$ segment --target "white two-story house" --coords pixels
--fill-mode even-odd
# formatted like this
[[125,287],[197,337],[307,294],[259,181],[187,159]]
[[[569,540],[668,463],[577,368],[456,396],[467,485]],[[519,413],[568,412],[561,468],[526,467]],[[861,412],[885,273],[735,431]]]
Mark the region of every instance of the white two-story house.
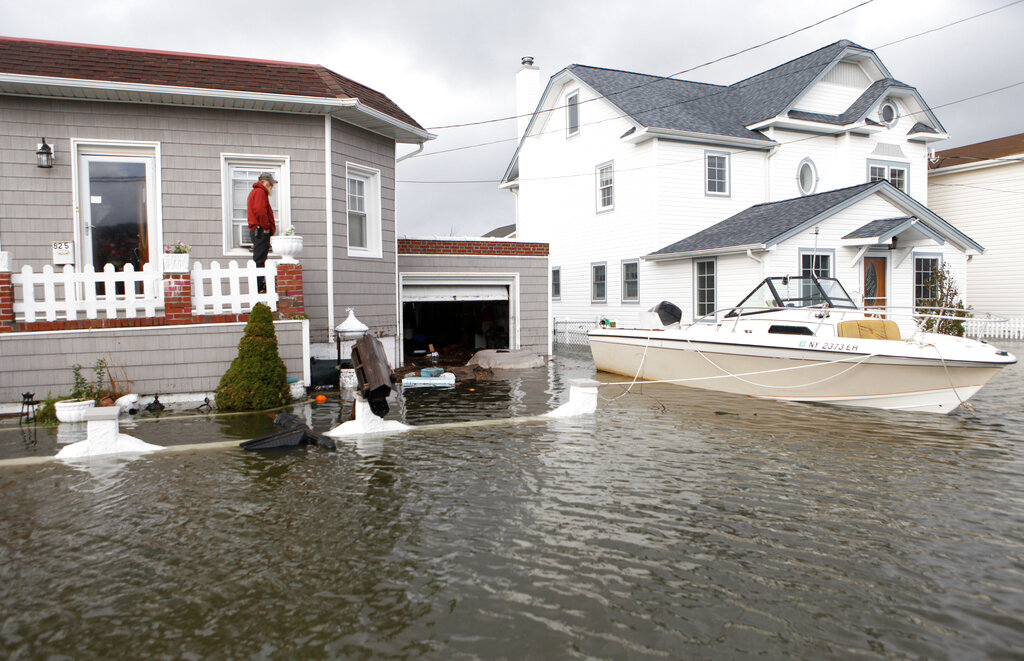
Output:
[[528,57],[516,78],[522,124],[520,143],[501,185],[517,195],[517,237],[550,243],[552,315],[560,319],[636,321],[640,312],[666,299],[682,307],[684,319],[695,319],[737,302],[765,276],[809,273],[839,278],[851,292],[875,305],[910,307],[926,293],[926,280],[933,268],[945,262],[965,292],[966,258],[983,250],[981,246],[927,208],[927,160],[929,145],[948,136],[917,90],[895,79],[873,51],[842,40],[737,83],[722,86],[573,64],[554,75],[541,91],[539,70]]

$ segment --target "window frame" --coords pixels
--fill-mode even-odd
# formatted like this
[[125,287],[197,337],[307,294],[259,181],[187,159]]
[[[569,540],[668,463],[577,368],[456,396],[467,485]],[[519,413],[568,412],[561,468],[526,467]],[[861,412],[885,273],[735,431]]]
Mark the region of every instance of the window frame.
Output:
[[[885,174],[884,179],[896,188],[909,195],[909,183],[910,165],[907,163],[903,163],[895,161],[889,161],[870,159],[867,162],[867,181],[872,182],[880,179],[873,177],[872,169],[877,168],[884,168]],[[903,187],[898,186],[892,182],[892,172],[894,169],[903,171]]]
[[927,260],[935,262],[935,269],[942,269],[944,261],[942,253],[924,252],[915,252],[913,255],[914,280],[913,281],[912,302],[913,308],[916,312],[920,303],[926,297],[919,297],[919,290],[925,285],[918,279],[919,275],[923,273],[918,266],[919,261]]
[[[816,166],[811,158],[805,157],[798,165],[796,177],[799,191],[802,196],[812,195],[816,192],[819,182],[819,178]],[[812,180],[810,188],[807,190],[804,189],[801,175],[805,166],[809,167],[811,172]]]
[[[593,262],[590,269],[591,273],[590,281],[591,285],[591,303],[598,304],[602,304],[607,302],[607,262]],[[599,268],[603,277],[600,283],[596,278]],[[598,297],[597,291],[599,284],[603,291],[602,296]]]
[[[639,304],[639,259],[634,258],[630,259],[622,260],[620,264],[621,296],[621,302]],[[627,279],[627,266],[635,266],[635,277],[631,279]],[[627,289],[630,282],[634,283],[635,292],[632,296],[627,293]]]
[[[717,321],[717,286],[718,278],[716,257],[693,259],[693,294],[694,298],[693,317],[694,322],[702,321],[712,323]],[[712,267],[711,276],[712,280],[710,310],[702,314],[701,311],[706,309],[709,303],[701,294],[709,289],[702,286],[700,279],[708,274],[700,274],[700,267],[709,263]],[[708,313],[712,316],[705,317]]]
[[[596,213],[604,213],[614,210],[615,182],[614,161],[609,161],[604,163],[597,165],[595,169],[596,187]],[[607,170],[610,172],[610,178],[606,186],[602,186],[602,171]],[[608,205],[603,205],[604,198],[603,193],[607,190],[610,201]]]
[[818,277],[834,278],[835,269],[835,249],[826,249],[800,248],[798,252],[799,256],[798,271],[801,277],[805,277],[809,275],[804,263],[805,258],[815,258],[828,257],[828,268],[827,273],[823,275],[819,273],[820,269],[819,265],[813,264],[814,275]]
[[[382,254],[381,181],[381,171],[356,163],[346,162],[345,193],[346,230],[345,235],[348,256],[363,258],[382,258]],[[365,218],[365,246],[352,246],[351,241],[351,228],[352,216],[350,182],[353,178],[364,182],[364,197],[366,207],[362,212]]]
[[[731,153],[726,151],[721,151],[705,150],[704,155],[704,191],[706,196],[715,197],[731,197]],[[711,182],[712,184],[710,161],[713,158],[720,158],[724,159],[724,165],[720,168],[714,168],[723,172],[723,178],[722,183],[725,191],[711,190]]]
[[561,300],[561,266],[551,267],[551,300]]
[[580,134],[580,106],[579,99],[580,93],[578,88],[567,93],[565,98],[566,118],[566,137],[571,138]]
[[[891,99],[887,99],[878,106],[878,121],[885,126],[890,127],[894,126],[900,120],[900,109],[898,104]],[[886,107],[890,107],[893,108],[893,118],[887,121],[884,117]]]
[[[290,176],[290,157],[286,155],[272,155],[233,153],[221,153],[222,241],[223,254],[227,256],[247,256],[251,254],[251,243],[248,239],[247,230],[237,230],[241,233],[239,245],[235,246],[233,241],[236,223],[234,218],[233,189],[233,172],[239,169],[253,170],[259,172],[269,171],[273,173],[278,182],[273,188],[270,198],[278,235],[292,227],[291,215]],[[246,199],[249,191],[245,191]],[[253,184],[258,179],[252,179]],[[246,224],[242,227],[247,227],[247,213]]]

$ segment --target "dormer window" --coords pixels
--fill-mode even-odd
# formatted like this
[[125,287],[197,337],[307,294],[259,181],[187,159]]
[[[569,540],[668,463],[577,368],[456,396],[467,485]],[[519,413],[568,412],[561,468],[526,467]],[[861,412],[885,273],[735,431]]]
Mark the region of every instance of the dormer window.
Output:
[[881,123],[887,126],[893,125],[899,119],[899,111],[897,106],[892,100],[887,100],[880,107],[878,116]]

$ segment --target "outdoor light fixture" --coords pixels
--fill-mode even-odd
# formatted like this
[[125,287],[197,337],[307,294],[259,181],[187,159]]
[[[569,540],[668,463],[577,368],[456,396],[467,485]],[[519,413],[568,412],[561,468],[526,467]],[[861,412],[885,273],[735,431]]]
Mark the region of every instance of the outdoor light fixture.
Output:
[[41,138],[42,144],[40,144],[36,152],[37,160],[37,166],[40,168],[53,168],[53,151],[50,145],[46,143],[45,138]]

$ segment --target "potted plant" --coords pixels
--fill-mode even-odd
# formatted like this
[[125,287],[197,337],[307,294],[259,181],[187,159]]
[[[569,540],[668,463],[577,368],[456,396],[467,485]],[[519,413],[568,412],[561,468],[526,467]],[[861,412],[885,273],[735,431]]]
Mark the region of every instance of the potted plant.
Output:
[[289,227],[283,234],[271,236],[271,248],[274,253],[281,256],[281,263],[297,263],[295,256],[303,249],[303,236],[295,234],[294,227]]
[[179,240],[172,244],[166,244],[164,247],[163,262],[163,271],[166,273],[187,273],[189,269],[191,246]]
[[82,366],[78,364],[72,365],[73,379],[73,385],[70,398],[58,401],[54,405],[56,418],[61,422],[80,422],[84,420],[85,412],[96,406],[96,399],[102,388],[106,364],[103,359],[99,359],[94,367],[95,383],[90,383],[81,373]]

